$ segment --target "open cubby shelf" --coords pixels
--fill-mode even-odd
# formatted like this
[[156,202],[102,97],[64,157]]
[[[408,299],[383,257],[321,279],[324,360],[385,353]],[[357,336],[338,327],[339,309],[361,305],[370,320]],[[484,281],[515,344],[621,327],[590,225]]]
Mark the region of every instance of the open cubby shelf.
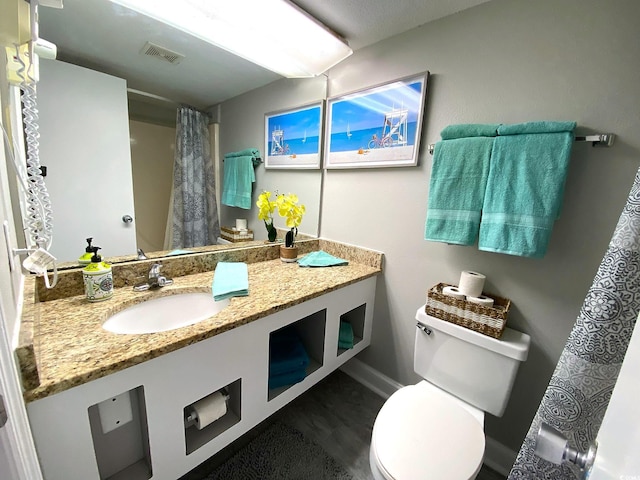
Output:
[[[230,396],[227,402],[227,412],[221,417],[211,423],[200,430],[193,424],[185,424],[185,446],[187,455],[192,453],[215,438],[216,437],[241,421],[241,378],[237,380],[227,385],[224,385],[211,391],[210,394],[222,389]],[[201,399],[197,399],[183,408],[183,415],[184,420],[189,415],[191,405]]]
[[[293,327],[300,338],[307,354],[309,358],[309,364],[306,368],[306,378],[314,372],[323,366],[326,319],[326,309],[322,309],[295,322],[270,333],[269,338],[269,347],[271,352],[273,335],[285,328],[289,328]],[[282,393],[290,388],[294,384],[275,388],[268,389],[268,400],[270,401]]]
[[[90,406],[88,410],[89,422],[100,480],[118,480],[122,479],[137,480],[149,480],[152,476],[144,387],[140,386]],[[101,406],[113,402],[115,405],[116,401],[127,403],[128,408],[114,413],[108,406],[101,411]],[[104,432],[105,426],[109,421],[118,426]],[[118,414],[125,417],[121,424]],[[101,415],[112,417],[108,420]]]
[[[353,345],[354,347],[363,340],[364,336],[365,321],[366,315],[366,303],[365,303],[345,313],[340,316],[340,321],[350,323],[353,330]],[[351,350],[338,347],[337,354],[340,355]]]

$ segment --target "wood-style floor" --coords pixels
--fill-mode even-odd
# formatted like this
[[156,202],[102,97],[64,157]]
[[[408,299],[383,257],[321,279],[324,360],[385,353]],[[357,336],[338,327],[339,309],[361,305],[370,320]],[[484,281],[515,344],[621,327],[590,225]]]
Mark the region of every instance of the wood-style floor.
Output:
[[[276,419],[295,428],[317,444],[353,475],[354,480],[372,480],[369,464],[369,448],[374,419],[385,400],[344,373],[338,370],[319,383],[244,436],[186,475],[180,480],[200,480],[263,430],[268,424]],[[476,480],[504,480],[503,476],[484,466]]]

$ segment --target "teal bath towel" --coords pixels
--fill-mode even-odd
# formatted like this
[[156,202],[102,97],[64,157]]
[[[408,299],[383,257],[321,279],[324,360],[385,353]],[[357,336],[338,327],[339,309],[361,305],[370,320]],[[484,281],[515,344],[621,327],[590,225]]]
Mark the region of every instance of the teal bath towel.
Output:
[[354,335],[352,326],[349,322],[341,321],[340,323],[339,332],[338,347],[342,349],[352,349],[354,345]]
[[454,125],[449,125],[442,130],[440,135],[442,140],[446,140],[469,137],[495,137],[501,124],[456,124]]
[[323,250],[319,250],[321,251],[312,252],[299,259],[298,262],[299,266],[304,267],[324,267],[348,265],[348,261],[331,255]]
[[252,190],[252,186],[255,181],[254,160],[259,160],[260,152],[256,149],[250,149],[239,152],[235,152],[225,155],[224,160],[224,165],[223,186],[221,200],[224,205],[239,207],[245,209],[251,209],[252,204],[251,200]]
[[537,258],[545,256],[553,225],[560,213],[571,149],[574,139],[575,122],[532,122],[501,127],[493,148],[480,228],[479,249],[494,252]]
[[245,296],[249,295],[248,274],[247,264],[240,262],[219,262],[216,266],[213,279],[212,290],[215,301],[237,296]]
[[288,326],[271,334],[269,348],[269,376],[275,376],[302,369],[304,370],[309,364],[310,360],[302,341],[294,327]]
[[425,233],[425,240],[435,241],[461,245],[473,245],[477,239],[491,153],[494,137],[469,137],[441,141],[436,144],[433,158]]

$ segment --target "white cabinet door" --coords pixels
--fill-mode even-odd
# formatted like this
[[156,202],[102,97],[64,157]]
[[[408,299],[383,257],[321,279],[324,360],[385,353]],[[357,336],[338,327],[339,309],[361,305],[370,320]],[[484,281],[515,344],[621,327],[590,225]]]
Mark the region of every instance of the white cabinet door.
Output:
[[60,261],[75,261],[84,251],[86,237],[93,237],[95,245],[102,247],[101,253],[106,256],[128,255],[136,252],[135,223],[123,223],[123,215],[134,216],[128,110],[125,80],[63,62],[42,60],[40,64],[40,80],[37,87],[40,131],[40,162],[48,168],[45,180],[51,199],[53,210],[53,241],[51,252]]

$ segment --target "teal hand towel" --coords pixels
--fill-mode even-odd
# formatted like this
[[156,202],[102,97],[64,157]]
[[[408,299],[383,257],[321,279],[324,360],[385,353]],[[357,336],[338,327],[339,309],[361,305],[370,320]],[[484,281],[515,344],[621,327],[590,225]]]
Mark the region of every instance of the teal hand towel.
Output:
[[[225,155],[224,163],[223,187],[221,200],[224,205],[239,207],[245,209],[251,209],[252,205],[251,199],[253,183],[255,182],[254,159],[254,153],[260,154],[257,150],[246,150],[242,152],[237,152]],[[239,155],[248,152],[254,152],[249,155]]]
[[322,250],[318,251],[312,252],[299,259],[298,262],[299,266],[304,267],[324,267],[348,265],[348,261],[334,256]]
[[446,140],[470,137],[495,137],[500,126],[500,124],[457,124],[453,125],[449,125],[442,130],[440,135],[442,140]]
[[248,287],[248,273],[247,264],[240,262],[219,262],[216,266],[213,279],[212,290],[215,302],[217,301],[236,296],[246,296],[249,294]]
[[495,137],[470,137],[442,141],[436,144],[433,158],[429,192],[427,217],[425,228],[425,240],[442,242],[461,245],[475,245],[478,234],[492,147]]
[[349,349],[353,348],[354,344],[354,336],[352,326],[349,322],[341,321],[340,323],[339,332],[338,347],[344,349]]
[[[479,250],[529,257],[540,258],[546,253],[553,225],[560,213],[571,149],[574,139],[573,130],[547,133],[528,133],[500,136],[496,138],[491,158],[491,166],[488,178],[479,237]],[[530,131],[530,125],[520,131]],[[569,127],[576,124],[569,121]]]
[[255,168],[262,162],[261,155],[258,149],[253,148],[247,149],[237,152],[233,152],[225,154],[225,158],[232,158],[249,156],[252,157],[252,162]]

